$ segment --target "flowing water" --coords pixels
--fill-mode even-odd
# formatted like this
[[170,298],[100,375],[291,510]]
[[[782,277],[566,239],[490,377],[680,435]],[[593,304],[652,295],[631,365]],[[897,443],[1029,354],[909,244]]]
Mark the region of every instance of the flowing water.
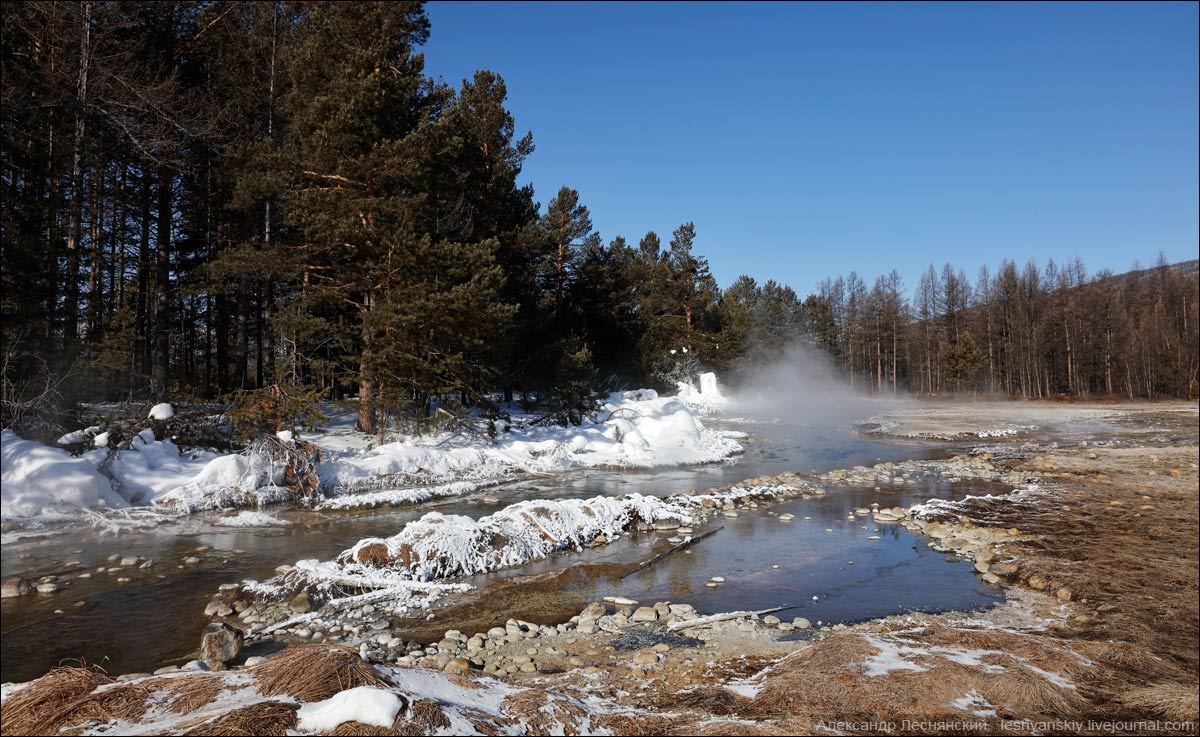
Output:
[[[198,514],[144,531],[105,536],[81,530],[5,543],[0,554],[0,574],[31,577],[68,571],[66,590],[0,600],[0,681],[28,680],[69,658],[101,663],[113,673],[144,671],[185,660],[195,652],[206,618],[202,609],[221,583],[271,577],[276,566],[303,558],[329,559],[365,536],[391,536],[407,522],[431,510],[481,516],[519,500],[641,493],[661,496],[789,470],[805,472],[947,454],[944,448],[866,440],[843,429],[768,423],[751,426],[746,454],[727,464],[643,472],[593,471],[509,484],[466,496],[413,506],[330,513],[295,508],[271,510],[287,527],[236,529],[215,526],[216,514]],[[449,627],[478,632],[514,616],[544,623],[563,621],[589,601],[614,593],[645,601],[689,602],[703,612],[792,606],[779,616],[804,616],[815,622],[852,622],[910,610],[935,611],[981,607],[999,601],[1000,592],[979,582],[968,562],[950,562],[905,529],[852,515],[854,509],[877,501],[884,506],[906,505],[924,498],[995,492],[994,484],[929,485],[924,483],[891,488],[831,488],[823,498],[791,501],[713,521],[696,533],[724,525],[722,531],[642,572],[621,579],[619,575],[670,546],[664,533],[631,534],[610,545],[468,579],[478,590],[453,598],[433,622],[413,621],[409,636],[430,640]],[[99,573],[112,554],[154,559],[154,568]],[[725,583],[712,589],[704,584],[713,576],[724,576]],[[796,515],[789,523],[777,519],[785,511]]]

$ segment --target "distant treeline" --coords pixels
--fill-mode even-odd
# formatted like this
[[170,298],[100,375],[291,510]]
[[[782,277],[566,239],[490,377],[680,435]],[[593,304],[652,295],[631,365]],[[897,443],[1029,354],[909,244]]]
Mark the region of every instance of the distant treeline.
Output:
[[421,3],[81,2],[2,4],[2,211],[4,425],[27,424],[79,399],[361,396],[360,425],[370,431],[401,418],[418,422],[439,407],[486,403],[497,391],[542,408],[555,421],[579,421],[600,387],[666,385],[704,365],[734,374],[800,340],[827,350],[856,386],[877,391],[971,391],[1031,397],[1059,395],[1183,396],[1196,391],[1197,272],[1162,267],[1121,277],[1084,275],[1082,264],[1019,270],[1009,263],[972,285],[951,268],[924,276],[910,301],[895,273],[869,288],[855,275],[827,283],[803,300],[788,286],[742,277],[722,293],[695,247],[695,227],[682,224],[664,244],[656,233],[603,243],[576,191],[563,187],[543,208],[517,178],[534,145],[531,134],[518,135],[500,76],[482,70],[455,89],[426,75],[419,48],[431,31]]

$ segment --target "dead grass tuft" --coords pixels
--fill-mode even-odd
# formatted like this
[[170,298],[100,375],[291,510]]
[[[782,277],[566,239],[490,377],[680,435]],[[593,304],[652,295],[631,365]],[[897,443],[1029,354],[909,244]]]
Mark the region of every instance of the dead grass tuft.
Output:
[[56,668],[11,696],[0,710],[0,733],[8,735],[23,735],[48,734],[54,722],[49,721],[49,716],[57,714],[72,702],[90,693],[98,686],[114,682],[101,668],[85,665]]
[[698,710],[708,714],[723,716],[735,715],[749,712],[754,703],[753,699],[720,687],[702,687],[669,696],[669,704],[660,705],[668,708],[673,707]]
[[288,648],[247,671],[257,679],[260,691],[267,695],[284,694],[305,702],[322,701],[341,691],[360,686],[391,688],[392,684],[376,669],[361,659],[357,652],[344,647],[327,645],[301,645]]
[[285,736],[297,723],[296,712],[299,706],[279,701],[264,701],[232,710],[214,719],[205,721],[199,725],[183,733],[188,737],[236,737],[256,735],[265,737]]
[[1033,715],[1044,715],[1063,718],[1075,715],[1080,709],[1079,698],[1073,690],[1054,684],[1042,676],[1021,666],[1014,666],[983,681],[977,689],[1003,714],[1026,716]]
[[175,712],[185,714],[193,712],[213,702],[221,691],[227,689],[236,690],[244,686],[229,683],[219,676],[207,673],[198,673],[193,675],[148,680],[143,684],[153,689],[160,687],[174,692],[177,696],[168,704],[168,708]]
[[1174,682],[1169,682],[1132,690],[1122,698],[1124,705],[1149,712],[1160,718],[1171,721],[1196,723],[1200,718],[1200,707],[1197,686]]

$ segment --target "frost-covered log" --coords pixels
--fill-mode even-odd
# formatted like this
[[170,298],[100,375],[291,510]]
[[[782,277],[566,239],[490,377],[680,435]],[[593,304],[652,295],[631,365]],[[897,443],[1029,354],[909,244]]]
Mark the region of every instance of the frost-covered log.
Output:
[[406,526],[400,533],[387,539],[366,538],[341,555],[339,561],[402,571],[418,581],[484,572],[543,558],[556,551],[581,548],[601,536],[611,539],[638,522],[648,524],[665,519],[685,521],[691,519],[686,511],[655,497],[633,494],[621,498],[599,497],[583,500],[541,500],[521,502],[477,520],[465,516],[430,513]]

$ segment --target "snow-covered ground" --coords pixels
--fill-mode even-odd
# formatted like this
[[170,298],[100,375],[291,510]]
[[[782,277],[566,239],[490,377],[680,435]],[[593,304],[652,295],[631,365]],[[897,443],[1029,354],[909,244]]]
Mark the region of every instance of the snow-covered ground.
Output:
[[[539,426],[517,418],[492,441],[483,434],[445,433],[434,436],[406,436],[376,446],[372,437],[351,431],[339,417],[322,432],[303,438],[321,447],[322,459],[316,470],[328,509],[359,505],[348,495],[363,492],[363,504],[420,502],[430,498],[465,493],[521,474],[551,474],[582,468],[644,468],[712,463],[741,452],[742,433],[706,428],[699,417],[713,413],[728,404],[712,374],[701,375],[698,388],[681,383],[679,396],[660,396],[651,389],[610,394],[593,419],[577,427]],[[58,517],[80,508],[99,509],[151,506],[173,512],[258,505],[291,498],[290,491],[282,487],[283,466],[260,452],[222,455],[206,451],[182,451],[168,438],[156,438],[152,429],[143,430],[125,450],[109,451],[107,434],[94,427],[63,435],[60,444],[81,443],[92,437],[94,448],[78,456],[22,438],[7,429],[3,435],[3,518]],[[160,403],[151,410],[151,419],[164,420],[175,415],[172,406]],[[279,441],[294,442],[290,432]]]

